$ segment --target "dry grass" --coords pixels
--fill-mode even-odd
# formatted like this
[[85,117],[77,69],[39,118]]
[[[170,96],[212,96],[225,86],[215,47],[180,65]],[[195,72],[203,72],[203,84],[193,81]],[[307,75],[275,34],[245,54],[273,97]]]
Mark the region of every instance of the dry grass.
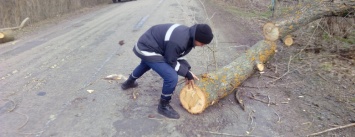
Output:
[[45,19],[50,18],[77,10],[85,7],[89,7],[101,4],[112,2],[111,0],[0,0],[0,28],[12,27],[17,26],[20,24],[22,20],[29,16],[30,20],[30,23],[34,23]]

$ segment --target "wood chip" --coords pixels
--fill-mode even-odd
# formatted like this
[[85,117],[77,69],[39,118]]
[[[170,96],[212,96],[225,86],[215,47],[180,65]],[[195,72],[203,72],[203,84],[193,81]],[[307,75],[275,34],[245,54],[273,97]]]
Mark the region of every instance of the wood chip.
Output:
[[104,78],[106,80],[114,80],[127,79],[126,77],[120,74],[111,74],[113,75],[109,75]]
[[87,92],[91,93],[95,91],[93,90],[87,90]]

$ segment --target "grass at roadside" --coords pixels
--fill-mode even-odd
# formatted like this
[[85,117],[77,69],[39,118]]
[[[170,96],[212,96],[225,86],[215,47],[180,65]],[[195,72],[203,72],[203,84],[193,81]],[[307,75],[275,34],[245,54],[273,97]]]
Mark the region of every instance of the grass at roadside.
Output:
[[231,6],[227,8],[227,12],[228,11],[234,15],[239,17],[256,18],[269,19],[272,15],[272,11],[269,11],[271,10],[264,12],[266,11],[251,10],[247,10],[236,7],[231,7]]

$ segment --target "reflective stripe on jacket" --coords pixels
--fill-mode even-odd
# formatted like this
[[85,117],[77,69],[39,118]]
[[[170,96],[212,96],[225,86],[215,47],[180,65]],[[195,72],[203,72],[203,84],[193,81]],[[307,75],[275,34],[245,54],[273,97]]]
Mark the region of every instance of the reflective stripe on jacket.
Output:
[[187,61],[182,58],[184,56],[189,53],[194,46],[194,42],[193,44],[196,29],[196,25],[189,27],[183,25],[175,24],[159,24],[161,25],[156,25],[147,30],[139,39],[137,43],[133,49],[134,53],[143,60],[149,62],[165,62],[172,66],[177,72],[181,76],[185,76],[190,69],[191,68]]

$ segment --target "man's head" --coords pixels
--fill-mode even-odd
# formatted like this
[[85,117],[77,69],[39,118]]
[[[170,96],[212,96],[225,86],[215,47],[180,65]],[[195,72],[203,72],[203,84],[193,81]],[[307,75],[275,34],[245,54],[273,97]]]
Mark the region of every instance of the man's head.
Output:
[[205,24],[197,24],[196,26],[195,39],[195,43],[194,41],[195,46],[202,46],[206,44],[209,44],[212,40],[213,38],[213,34],[211,29],[209,25]]

